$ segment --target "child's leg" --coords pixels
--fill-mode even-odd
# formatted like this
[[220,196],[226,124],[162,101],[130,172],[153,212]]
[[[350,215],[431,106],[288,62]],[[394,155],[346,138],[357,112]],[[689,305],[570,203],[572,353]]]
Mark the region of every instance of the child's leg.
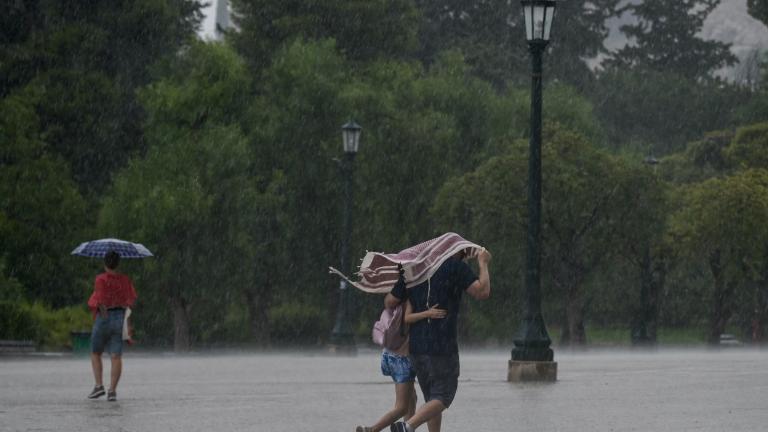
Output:
[[405,415],[411,400],[411,393],[413,392],[415,397],[413,382],[408,382],[404,383],[395,383],[395,403],[394,407],[380,418],[371,428],[372,432],[379,432],[393,423]]
[[409,397],[408,405],[407,406],[406,411],[403,417],[406,421],[411,418],[414,414],[416,410],[417,400],[417,396],[414,384],[414,382],[410,382]]

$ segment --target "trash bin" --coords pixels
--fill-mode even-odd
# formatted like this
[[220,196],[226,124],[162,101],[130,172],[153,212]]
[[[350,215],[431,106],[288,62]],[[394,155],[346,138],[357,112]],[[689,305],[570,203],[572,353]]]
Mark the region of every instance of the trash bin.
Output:
[[90,352],[91,338],[91,332],[83,331],[71,331],[71,338],[72,350],[74,354],[87,354]]

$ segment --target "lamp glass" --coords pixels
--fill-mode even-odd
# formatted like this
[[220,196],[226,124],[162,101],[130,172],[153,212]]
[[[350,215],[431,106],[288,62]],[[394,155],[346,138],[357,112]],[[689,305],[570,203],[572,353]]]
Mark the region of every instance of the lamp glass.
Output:
[[533,23],[532,23],[534,39],[543,39],[544,31],[545,23],[544,25],[545,12],[546,8],[541,5],[535,5],[533,8]]
[[526,33],[526,37],[529,41],[534,39],[532,23],[533,23],[533,6],[524,2],[523,7],[525,21]]
[[550,38],[550,33],[552,24],[554,20],[555,10],[555,6],[554,1],[552,4],[547,6],[545,11],[543,39],[548,41]]
[[548,41],[550,37],[551,28],[555,13],[556,5],[556,1],[552,0],[522,0],[523,12],[525,20],[526,33],[526,37],[528,41],[540,40],[544,41]]
[[353,121],[351,121],[346,124],[342,126],[343,148],[346,153],[357,153],[359,146],[359,139],[361,132],[362,128],[358,124]]

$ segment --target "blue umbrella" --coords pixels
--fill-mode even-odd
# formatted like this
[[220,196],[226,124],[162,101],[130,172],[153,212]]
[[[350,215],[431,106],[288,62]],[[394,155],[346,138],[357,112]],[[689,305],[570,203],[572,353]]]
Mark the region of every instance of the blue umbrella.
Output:
[[70,254],[75,255],[89,257],[104,257],[108,251],[114,251],[118,253],[121,258],[141,258],[154,256],[144,245],[138,243],[134,243],[118,239],[108,238],[81,243],[78,247],[73,250]]

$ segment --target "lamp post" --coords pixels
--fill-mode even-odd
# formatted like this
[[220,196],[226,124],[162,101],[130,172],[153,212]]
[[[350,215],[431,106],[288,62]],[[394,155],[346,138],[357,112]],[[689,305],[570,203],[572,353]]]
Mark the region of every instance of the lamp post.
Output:
[[[640,280],[640,305],[632,326],[631,333],[631,341],[634,346],[653,346],[656,342],[655,319],[655,295],[651,296],[654,290],[653,271],[652,269],[653,261],[651,253],[651,240],[647,235],[640,260],[641,275]],[[659,161],[651,153],[642,160],[644,164],[653,168],[654,175]]]
[[521,0],[525,20],[526,36],[531,56],[532,74],[531,115],[529,153],[527,258],[526,265],[525,308],[522,326],[514,340],[508,372],[508,381],[526,381],[531,380],[552,381],[556,379],[557,365],[553,360],[553,352],[550,347],[551,343],[541,312],[541,189],[542,184],[541,165],[542,99],[542,56],[549,41],[551,27],[555,12],[556,0]]
[[[344,157],[340,162],[341,170],[344,177],[344,206],[341,251],[341,270],[345,275],[350,273],[349,244],[351,235],[352,191],[353,162],[359,147],[359,141],[362,128],[356,123],[351,120],[342,126],[342,132]],[[346,281],[342,279],[339,288],[339,296],[335,324],[331,334],[331,342],[330,347],[332,352],[347,354],[356,354],[356,349],[353,334],[352,326],[349,319],[349,311],[351,299],[351,291]]]

